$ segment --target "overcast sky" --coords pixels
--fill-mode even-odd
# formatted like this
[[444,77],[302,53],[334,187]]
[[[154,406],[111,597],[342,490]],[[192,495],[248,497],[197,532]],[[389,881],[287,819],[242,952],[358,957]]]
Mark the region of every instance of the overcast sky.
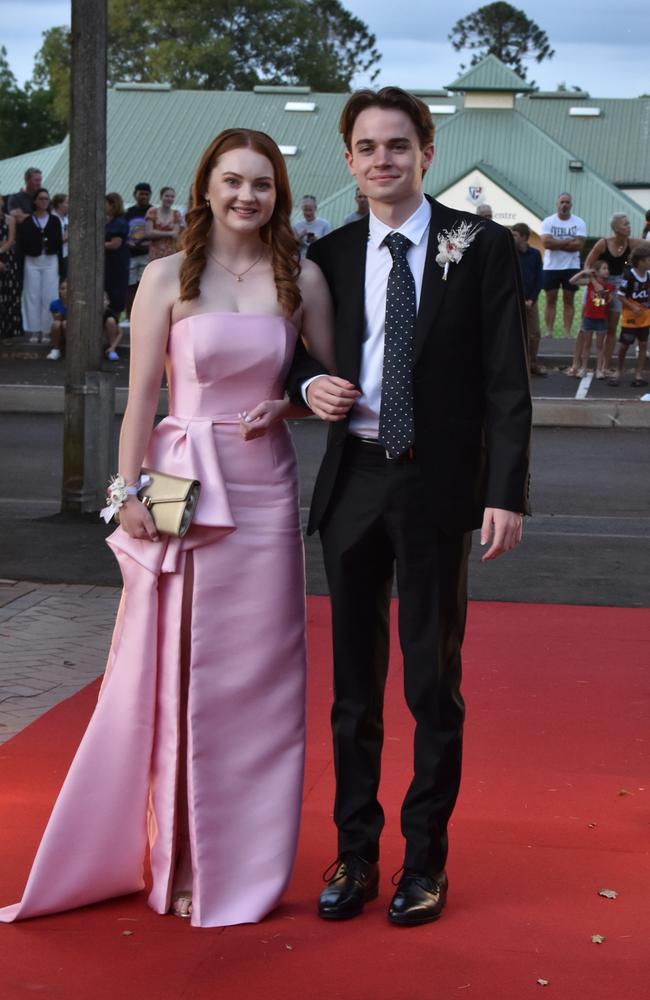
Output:
[[[592,0],[574,5],[566,0],[530,0],[512,6],[518,6],[545,31],[556,54],[552,59],[539,64],[532,61],[527,75],[542,89],[556,89],[557,85],[578,86],[599,97],[634,97],[650,91],[650,3],[646,0]],[[433,0],[398,0],[382,3],[377,0],[343,0],[344,6],[363,20],[377,37],[377,47],[382,54],[381,73],[377,83],[417,88],[439,88],[451,83],[460,72],[460,62],[469,63],[469,56],[454,52],[447,37],[456,20],[482,5],[481,1],[440,3]],[[34,55],[41,45],[41,33],[49,27],[69,23],[69,3],[58,0],[2,0],[0,41],[7,49],[10,66],[21,85],[32,75]],[[355,84],[364,86],[369,81],[360,78]]]

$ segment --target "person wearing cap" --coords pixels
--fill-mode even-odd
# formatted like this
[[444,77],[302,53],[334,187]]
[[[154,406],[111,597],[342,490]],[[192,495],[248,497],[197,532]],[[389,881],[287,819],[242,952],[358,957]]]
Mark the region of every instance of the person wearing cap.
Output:
[[128,239],[130,259],[129,284],[126,305],[126,315],[130,316],[131,308],[142,274],[149,260],[149,242],[146,238],[146,224],[145,217],[151,206],[150,200],[152,191],[150,183],[145,182],[135,184],[134,195],[134,204],[126,211],[125,216],[129,226],[129,235]]

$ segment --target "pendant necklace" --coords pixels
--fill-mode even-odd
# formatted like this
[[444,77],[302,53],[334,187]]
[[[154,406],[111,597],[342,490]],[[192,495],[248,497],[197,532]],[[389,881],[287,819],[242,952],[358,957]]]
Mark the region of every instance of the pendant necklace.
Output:
[[235,272],[220,261],[211,253],[208,250],[208,256],[216,263],[236,278],[237,282],[242,282],[244,276],[250,271],[261,261],[265,254],[265,250],[263,250],[259,257],[248,267],[243,271],[239,273]]

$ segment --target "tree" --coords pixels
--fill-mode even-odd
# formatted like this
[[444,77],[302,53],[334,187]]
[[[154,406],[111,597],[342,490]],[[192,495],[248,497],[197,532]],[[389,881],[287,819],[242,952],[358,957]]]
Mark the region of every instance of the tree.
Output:
[[533,58],[539,63],[554,56],[546,33],[522,11],[504,2],[495,2],[482,7],[456,22],[448,36],[456,52],[465,49],[474,50],[470,65],[475,65],[489,54],[493,54],[526,80],[526,69],[522,59]]
[[32,79],[32,85],[48,95],[48,101],[53,119],[61,125],[66,126],[69,116],[70,63],[71,54],[69,30],[64,27],[55,27],[43,33],[44,40],[41,49],[37,52]]
[[8,62],[6,48],[0,47],[0,147],[3,157],[15,156],[34,148],[34,135],[39,137],[39,145],[46,146],[60,141],[65,135],[66,127],[52,118],[51,109],[47,93],[29,84],[23,89],[18,84]]
[[[250,89],[259,83],[305,85],[324,91],[349,91],[354,76],[363,72],[372,80],[377,76],[380,56],[375,46],[376,40],[362,21],[347,11],[339,0],[214,0],[209,5],[200,0],[109,0],[108,82],[166,82],[179,89]],[[38,54],[33,81],[53,94],[53,111],[57,116],[67,110],[69,86],[69,42],[66,28],[54,28],[44,33],[44,43]]]

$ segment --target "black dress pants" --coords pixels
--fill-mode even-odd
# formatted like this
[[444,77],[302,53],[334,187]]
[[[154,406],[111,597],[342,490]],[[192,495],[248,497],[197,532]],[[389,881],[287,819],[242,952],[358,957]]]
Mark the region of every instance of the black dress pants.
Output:
[[396,567],[399,599],[399,637],[403,656],[405,697],[414,721],[413,776],[401,809],[401,827],[406,843],[404,867],[435,875],[444,867],[447,854],[447,825],[457,797],[460,780],[464,705],[460,690],[462,642],[466,618],[467,568],[472,533],[447,534],[434,525],[416,458],[389,460],[379,446],[348,438],[331,505],[320,530],[332,606],[334,659],[334,699],[332,718],[336,782],[335,819],[339,834],[339,853],[351,851],[370,861],[377,861],[384,814],[378,799],[383,731],[383,701],[389,650],[388,616],[393,576]]

